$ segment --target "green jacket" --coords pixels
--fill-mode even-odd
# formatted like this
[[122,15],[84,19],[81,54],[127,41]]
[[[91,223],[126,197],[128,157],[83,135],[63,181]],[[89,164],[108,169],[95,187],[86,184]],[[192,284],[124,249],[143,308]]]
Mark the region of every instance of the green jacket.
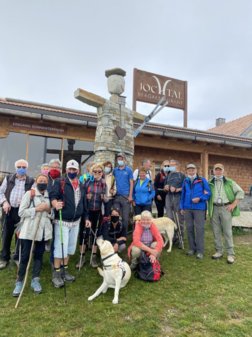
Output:
[[[236,198],[235,199],[235,194],[233,190],[233,180],[229,178],[223,177],[224,189],[227,197],[230,203],[232,203]],[[211,190],[211,196],[208,203],[208,209],[209,217],[212,218],[213,214],[213,209],[214,191],[215,189],[214,178],[209,181],[209,185]],[[238,216],[240,215],[240,211],[239,206],[236,206],[232,212],[232,216]]]

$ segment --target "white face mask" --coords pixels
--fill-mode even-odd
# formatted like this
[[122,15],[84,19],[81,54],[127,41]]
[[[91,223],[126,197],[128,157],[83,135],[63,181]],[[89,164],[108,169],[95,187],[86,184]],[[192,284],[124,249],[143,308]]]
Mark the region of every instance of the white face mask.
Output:
[[105,167],[104,170],[105,174],[109,174],[111,171],[111,167]]
[[192,180],[196,178],[197,175],[195,174],[193,175],[188,175],[188,178]]
[[124,161],[122,160],[118,160],[117,162],[119,166],[124,166]]
[[215,174],[214,178],[218,180],[219,180],[223,179],[223,175],[221,176],[216,176]]

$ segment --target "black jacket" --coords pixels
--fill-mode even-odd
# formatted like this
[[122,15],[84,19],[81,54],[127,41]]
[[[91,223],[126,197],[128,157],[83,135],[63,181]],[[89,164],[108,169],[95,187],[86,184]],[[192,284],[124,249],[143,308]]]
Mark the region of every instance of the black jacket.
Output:
[[[78,220],[82,215],[86,220],[88,217],[86,203],[86,193],[84,185],[80,183],[79,187],[81,192],[81,198],[76,208],[75,204],[74,195],[74,191],[71,183],[68,178],[59,178],[55,180],[49,195],[51,201],[56,200],[60,200],[64,202],[64,205],[62,209],[62,221],[74,221]],[[59,211],[55,210],[55,219],[59,219]]]

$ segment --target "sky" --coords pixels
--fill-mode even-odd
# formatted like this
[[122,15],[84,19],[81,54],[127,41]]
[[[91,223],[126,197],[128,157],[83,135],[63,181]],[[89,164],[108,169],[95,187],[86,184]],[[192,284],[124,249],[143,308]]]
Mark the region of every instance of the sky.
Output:
[[[26,100],[93,112],[94,108],[84,104],[74,98],[74,92],[78,87],[106,98],[110,96],[107,90],[107,81],[104,71],[118,66],[126,71],[126,86],[124,94],[127,98],[127,107],[132,108],[133,69],[136,68],[188,82],[188,127],[204,130],[214,127],[216,118],[224,118],[228,121],[252,113],[252,78],[251,74],[252,52],[252,0],[245,0],[93,0],[0,0],[0,97]],[[170,125],[183,126],[183,111],[166,107],[154,117],[153,122]],[[146,115],[150,113],[155,106],[144,103],[137,103],[137,111]]]

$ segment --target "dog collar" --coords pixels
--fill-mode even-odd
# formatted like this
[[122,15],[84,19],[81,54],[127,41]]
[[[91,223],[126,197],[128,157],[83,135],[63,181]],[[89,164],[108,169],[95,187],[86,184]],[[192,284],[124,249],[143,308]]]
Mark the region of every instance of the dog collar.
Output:
[[116,254],[114,253],[111,254],[102,259],[102,262],[114,255]]

